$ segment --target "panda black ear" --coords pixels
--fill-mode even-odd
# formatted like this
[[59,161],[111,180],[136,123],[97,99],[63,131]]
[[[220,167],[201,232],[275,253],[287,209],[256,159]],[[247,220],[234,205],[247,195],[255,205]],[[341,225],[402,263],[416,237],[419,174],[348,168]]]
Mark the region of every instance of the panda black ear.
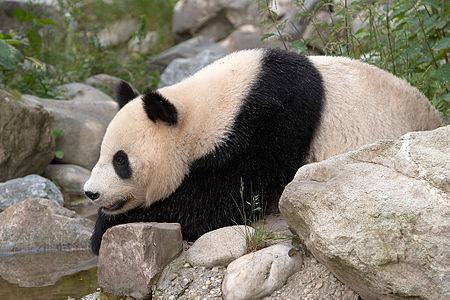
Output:
[[177,124],[178,117],[178,113],[176,107],[168,100],[164,97],[158,92],[153,90],[147,89],[142,97],[143,101],[143,106],[146,113],[149,118],[155,123],[159,120],[163,121],[171,125]]
[[117,85],[115,89],[115,97],[119,105],[119,110],[131,100],[137,97],[138,95],[128,83],[124,81],[120,81]]

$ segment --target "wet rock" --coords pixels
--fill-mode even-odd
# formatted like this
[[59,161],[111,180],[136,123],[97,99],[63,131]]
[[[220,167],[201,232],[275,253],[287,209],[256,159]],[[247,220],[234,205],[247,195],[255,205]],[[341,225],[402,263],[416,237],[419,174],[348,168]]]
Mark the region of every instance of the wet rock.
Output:
[[125,20],[120,20],[108,25],[103,29],[97,33],[98,40],[101,46],[105,47],[109,47],[118,45],[127,41],[132,37],[134,32],[138,30],[139,26],[139,22],[135,19],[123,19]]
[[115,226],[107,230],[103,237],[99,254],[98,275],[98,281],[100,286],[108,292],[118,295],[122,295],[131,296],[137,298],[142,298],[151,293],[151,287],[157,280],[156,276],[163,270],[165,266],[173,260],[182,250],[182,243],[181,228],[179,224],[175,223],[132,223]]
[[302,264],[302,256],[298,253],[291,256],[287,255],[293,246],[285,244],[278,244],[273,246],[245,255],[229,264],[226,271],[222,286],[222,290],[224,299],[253,299],[262,297],[270,294],[275,290],[281,287],[292,274],[299,270]]
[[58,251],[31,253],[23,253],[11,255],[4,255],[0,256],[0,276],[4,279],[13,284],[17,284],[21,287],[41,287],[55,284],[61,277],[73,274],[85,270],[91,269],[97,265],[97,257],[88,249],[83,251]]
[[259,24],[262,19],[258,12],[258,2],[250,0],[215,0],[211,1],[203,0],[179,0],[174,8],[174,14],[172,24],[173,31],[176,41],[184,40],[193,36],[204,35],[215,41],[219,40],[225,37],[234,29],[245,24]]
[[40,106],[23,99],[19,99],[4,91],[0,90],[0,126],[1,130],[0,139],[0,182],[34,173],[37,174],[42,174],[45,168],[53,158],[54,154],[54,146],[51,135],[53,124],[53,117],[44,109]]
[[[64,155],[62,159],[54,159],[59,163],[80,165],[90,171],[97,161],[99,156],[100,145],[107,126],[118,110],[118,104],[105,94],[89,86],[80,84],[72,84],[63,86],[72,96],[71,100],[57,100],[45,99],[29,95],[24,95],[23,98],[42,106],[53,115],[55,120],[53,127],[63,129],[63,136],[56,139],[56,149],[62,151]],[[78,88],[83,88],[81,92]]]
[[60,205],[64,204],[63,197],[59,189],[54,183],[47,179],[37,175],[29,175],[25,177],[13,179],[0,184],[0,211],[4,210],[8,207],[29,198],[46,198]]
[[229,263],[245,254],[247,251],[246,239],[250,238],[254,233],[254,229],[248,226],[240,225],[221,228],[206,233],[196,240],[197,241],[188,249],[186,259],[189,264],[207,267],[222,266],[227,266]]
[[191,58],[179,58],[172,61],[167,67],[161,76],[160,81],[158,87],[161,88],[167,86],[172,85],[179,82],[193,74],[209,64],[226,55],[225,49],[219,49],[222,51],[215,52],[210,49],[206,49],[195,56]]
[[207,49],[211,50],[214,53],[220,53],[225,51],[221,46],[212,42],[209,38],[202,36],[198,36],[178,44],[173,47],[166,50],[153,58],[148,62],[149,66],[153,69],[157,69],[163,71],[174,59],[181,58],[188,58],[193,57],[197,55],[201,52]]
[[317,259],[324,264],[342,281],[364,298],[411,297],[434,299],[444,299],[450,296],[450,187],[450,125],[432,131],[408,133],[398,140],[383,140],[346,154],[300,168],[294,179],[286,188],[280,200],[280,209],[290,226],[294,228]]
[[0,214],[0,253],[8,253],[20,251],[52,250],[57,249],[67,250],[76,249],[88,249],[90,238],[94,225],[93,221],[78,217],[76,213],[61,206],[48,199],[31,198],[11,206]]

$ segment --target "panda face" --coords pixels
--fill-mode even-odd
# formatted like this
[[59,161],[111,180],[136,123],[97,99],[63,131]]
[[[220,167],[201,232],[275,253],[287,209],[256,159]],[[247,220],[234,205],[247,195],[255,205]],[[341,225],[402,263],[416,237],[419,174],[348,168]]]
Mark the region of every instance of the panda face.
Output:
[[[111,122],[106,131],[101,147],[99,160],[92,170],[91,176],[84,186],[86,195],[102,208],[103,212],[111,214],[116,214],[124,212],[139,206],[147,206],[170,195],[180,184],[188,170],[188,166],[183,159],[182,147],[177,147],[177,139],[180,130],[175,118],[176,116],[170,115],[172,123],[160,120],[159,113],[167,114],[167,112],[145,102],[147,94],[131,101],[120,110]],[[151,109],[151,116],[145,110]]]

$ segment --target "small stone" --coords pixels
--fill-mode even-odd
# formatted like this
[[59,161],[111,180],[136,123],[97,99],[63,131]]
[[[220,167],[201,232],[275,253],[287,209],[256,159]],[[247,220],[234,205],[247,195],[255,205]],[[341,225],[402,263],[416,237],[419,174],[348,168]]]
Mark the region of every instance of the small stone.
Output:
[[254,235],[254,229],[247,226],[240,225],[238,226],[231,226],[222,228],[206,233],[199,238],[186,253],[186,260],[193,265],[203,266],[202,271],[205,271],[204,267],[225,266],[234,260],[245,254],[247,249],[246,244],[246,235]]

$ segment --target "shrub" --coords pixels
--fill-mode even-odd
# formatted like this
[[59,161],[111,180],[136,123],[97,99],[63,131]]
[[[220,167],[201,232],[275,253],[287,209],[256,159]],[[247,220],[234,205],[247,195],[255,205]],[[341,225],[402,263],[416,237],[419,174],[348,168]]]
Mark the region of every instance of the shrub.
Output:
[[[313,35],[307,39],[294,39],[283,33],[287,23],[286,19],[281,21],[271,7],[269,1],[262,1],[262,10],[270,22],[268,28],[271,32],[263,36],[263,39],[272,35],[289,42],[290,48],[297,52],[301,53],[311,50],[326,55],[344,56],[360,59],[366,62],[377,66],[405,79],[427,96],[444,117],[450,113],[450,95],[448,87],[450,75],[449,56],[450,47],[449,26],[449,8],[446,0],[400,0],[393,3],[389,0],[377,2],[370,0],[346,1],[333,3],[326,1],[319,1],[312,10],[307,10],[304,0],[295,2],[296,12],[296,21],[312,24],[314,31]],[[319,23],[316,14],[320,11],[329,13],[331,22],[327,23]],[[356,28],[357,22],[361,24],[360,28]],[[289,25],[295,26],[295,22]]]

